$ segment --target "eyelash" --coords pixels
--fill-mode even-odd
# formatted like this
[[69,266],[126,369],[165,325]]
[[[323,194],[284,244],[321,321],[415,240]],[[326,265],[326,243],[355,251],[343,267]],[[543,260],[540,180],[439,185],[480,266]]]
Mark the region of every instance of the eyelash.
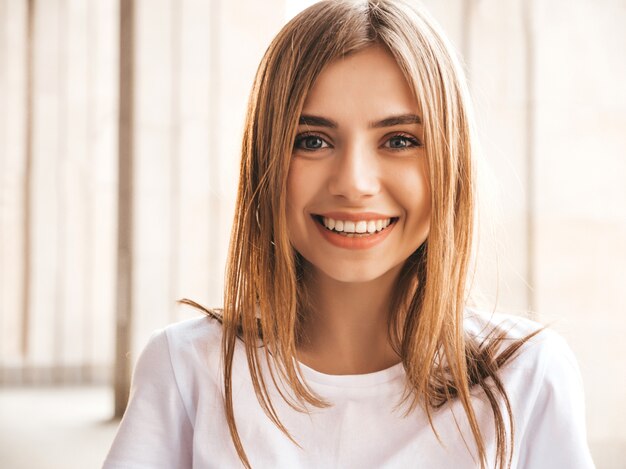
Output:
[[324,148],[319,148],[313,149],[300,147],[300,144],[309,138],[313,137],[318,138],[324,142],[329,148],[330,146],[324,137],[318,134],[314,133],[306,132],[308,133],[302,133],[297,135],[294,142],[294,150],[301,150],[311,152],[319,150]]
[[[325,137],[315,133],[307,133],[297,134],[294,143],[294,150],[301,150],[309,152],[312,152],[326,148],[331,147],[331,146],[327,141]],[[413,148],[423,147],[422,143],[416,138],[401,132],[392,135],[385,141],[385,145],[393,139],[401,138],[412,145],[396,148],[388,147],[386,148],[392,151],[404,151]],[[318,138],[327,145],[327,147],[317,148],[304,148],[299,146],[307,139],[313,137]]]
[[416,138],[412,136],[402,133],[397,133],[390,136],[385,142],[386,143],[390,142],[393,138],[401,138],[410,143],[411,143],[411,146],[404,147],[398,148],[389,148],[390,150],[395,151],[401,151],[406,150],[411,148],[415,148],[422,147],[422,143]]

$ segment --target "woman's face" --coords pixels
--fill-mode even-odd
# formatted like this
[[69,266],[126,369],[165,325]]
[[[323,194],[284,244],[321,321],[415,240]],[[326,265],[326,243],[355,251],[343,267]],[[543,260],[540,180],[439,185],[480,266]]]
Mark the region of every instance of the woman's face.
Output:
[[324,274],[341,282],[361,282],[370,281],[401,267],[402,263],[426,240],[429,230],[431,206],[426,153],[423,144],[423,127],[418,112],[419,106],[393,57],[381,46],[373,46],[330,64],[322,71],[307,97],[300,119],[289,170],[287,194],[287,220],[290,240],[295,249],[307,260],[316,274]]

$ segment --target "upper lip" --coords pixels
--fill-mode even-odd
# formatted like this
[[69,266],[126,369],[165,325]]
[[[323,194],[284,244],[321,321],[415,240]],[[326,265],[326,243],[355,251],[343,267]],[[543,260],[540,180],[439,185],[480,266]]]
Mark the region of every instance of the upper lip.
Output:
[[396,217],[388,215],[372,212],[360,212],[356,213],[352,212],[347,212],[335,211],[333,212],[327,212],[315,214],[315,215],[336,220],[360,221],[381,220],[392,218]]

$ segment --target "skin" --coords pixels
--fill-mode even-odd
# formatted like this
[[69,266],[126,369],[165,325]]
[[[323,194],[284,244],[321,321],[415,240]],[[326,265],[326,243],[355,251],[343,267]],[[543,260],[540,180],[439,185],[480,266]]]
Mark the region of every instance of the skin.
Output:
[[[423,145],[423,126],[415,122],[380,122],[394,116],[419,115],[419,106],[393,57],[382,46],[373,46],[328,65],[322,72],[307,96],[301,116],[317,116],[333,122],[334,127],[302,117],[294,147],[288,178],[287,221],[291,243],[307,262],[305,279],[312,294],[313,310],[304,323],[305,339],[298,346],[298,359],[307,366],[327,374],[363,374],[387,368],[401,361],[388,343],[387,328],[389,298],[403,263],[426,239],[429,231],[431,206],[426,155]],[[324,236],[312,215],[331,212],[356,215],[368,212],[395,219],[384,239],[370,247],[354,249],[335,245]]]

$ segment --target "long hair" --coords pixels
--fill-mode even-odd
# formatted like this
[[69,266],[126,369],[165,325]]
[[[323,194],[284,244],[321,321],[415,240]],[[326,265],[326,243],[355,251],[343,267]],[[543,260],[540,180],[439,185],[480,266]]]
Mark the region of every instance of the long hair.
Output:
[[[254,389],[261,407],[278,428],[296,443],[278,416],[268,391],[268,376],[285,400],[295,411],[306,411],[307,405],[329,406],[300,379],[296,353],[301,321],[308,305],[306,287],[302,280],[302,260],[290,243],[286,225],[286,183],[297,125],[306,95],[325,65],[376,44],[384,47],[392,54],[416,97],[422,114],[432,202],[430,232],[427,241],[410,256],[403,266],[392,296],[389,330],[390,341],[401,358],[406,372],[408,409],[423,408],[434,430],[432,412],[456,398],[462,403],[476,445],[478,462],[482,468],[488,466],[486,445],[470,398],[470,387],[481,386],[493,411],[496,443],[496,468],[511,467],[513,445],[513,418],[507,394],[498,375],[499,368],[512,358],[529,337],[513,341],[503,350],[504,332],[496,329],[483,341],[466,335],[462,324],[467,300],[466,281],[471,258],[475,200],[471,113],[463,72],[449,44],[432,19],[419,8],[403,0],[336,1],[321,1],[297,15],[280,31],[267,50],[258,69],[249,102],[244,133],[239,184],[227,268],[223,311],[218,316],[223,328],[222,350],[224,365],[225,412],[234,446],[244,466],[251,467],[237,430],[233,406],[232,380],[233,360],[237,339],[243,342]],[[292,392],[281,392],[277,381],[288,383]]]

